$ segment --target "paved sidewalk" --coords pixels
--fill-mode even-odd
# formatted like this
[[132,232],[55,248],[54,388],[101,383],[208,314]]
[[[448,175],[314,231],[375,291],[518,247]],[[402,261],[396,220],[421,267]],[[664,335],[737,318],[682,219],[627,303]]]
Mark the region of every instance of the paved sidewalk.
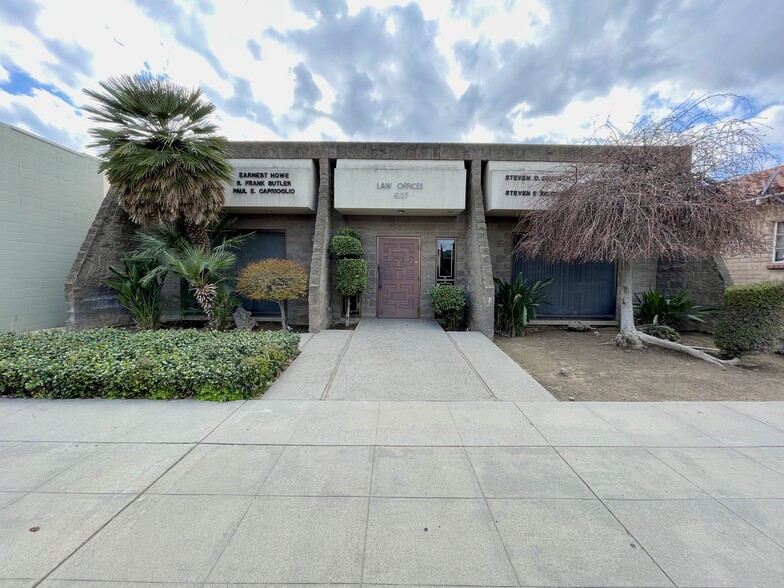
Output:
[[214,404],[191,401],[31,401],[0,398],[0,587],[212,586],[305,584],[467,586],[781,586],[784,578],[784,403],[642,403],[289,401],[269,400]]
[[303,343],[300,355],[265,395],[265,399],[388,400],[468,401],[472,400],[555,401],[554,397],[531,376],[480,332],[445,332],[432,320],[387,320],[362,318],[355,331],[326,330],[314,335]]

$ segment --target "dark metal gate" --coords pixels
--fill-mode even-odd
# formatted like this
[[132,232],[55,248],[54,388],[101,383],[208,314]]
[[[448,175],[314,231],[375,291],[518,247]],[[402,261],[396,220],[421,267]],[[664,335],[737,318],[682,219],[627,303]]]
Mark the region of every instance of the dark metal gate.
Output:
[[562,319],[581,319],[610,320],[615,319],[616,301],[616,264],[611,262],[592,262],[580,263],[568,262],[548,263],[539,258],[527,259],[516,257],[513,261],[513,279],[521,272],[528,282],[532,286],[536,281],[552,278],[552,282],[547,289],[549,295],[547,300],[549,304],[541,306],[537,312],[539,318]]

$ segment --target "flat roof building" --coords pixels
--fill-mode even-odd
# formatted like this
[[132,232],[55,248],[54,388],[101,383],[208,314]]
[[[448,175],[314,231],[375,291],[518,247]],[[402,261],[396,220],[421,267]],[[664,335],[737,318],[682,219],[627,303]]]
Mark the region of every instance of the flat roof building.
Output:
[[[542,207],[538,194],[548,177],[571,162],[584,160],[588,146],[419,143],[345,143],[233,142],[228,145],[235,176],[225,190],[225,210],[239,219],[232,229],[256,234],[239,252],[238,268],[255,259],[278,257],[294,260],[309,268],[309,297],[288,302],[289,323],[309,325],[311,332],[328,328],[344,313],[344,300],[333,291],[334,261],[329,254],[329,244],[335,229],[348,226],[359,231],[369,268],[367,291],[351,302],[353,312],[361,316],[389,318],[434,318],[428,292],[436,283],[455,284],[465,288],[469,299],[469,328],[494,336],[494,276],[510,280],[520,272],[533,281],[553,277],[548,306],[540,314],[548,320],[588,319],[594,322],[616,320],[616,273],[614,263],[546,263],[541,260],[515,258],[516,226],[520,212]],[[66,284],[68,326],[78,328],[128,323],[129,318],[105,284],[109,265],[118,265],[121,254],[132,248],[130,238],[135,228],[110,193],[96,218]],[[656,261],[635,267],[640,292],[656,284]],[[243,306],[259,316],[277,315],[276,306],[244,300]],[[179,287],[171,284],[167,313],[178,313],[179,308],[171,303]]]

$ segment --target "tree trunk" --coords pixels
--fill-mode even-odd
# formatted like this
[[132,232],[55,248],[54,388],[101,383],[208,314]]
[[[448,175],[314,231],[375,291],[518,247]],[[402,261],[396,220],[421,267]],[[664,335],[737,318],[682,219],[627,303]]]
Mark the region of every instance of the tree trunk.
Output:
[[620,260],[619,265],[619,271],[618,288],[621,307],[620,312],[620,332],[617,343],[635,348],[641,348],[642,344],[640,334],[635,327],[633,301],[633,272],[630,263],[626,260]]
[[661,339],[641,332],[636,329],[634,318],[633,297],[633,273],[629,262],[622,259],[619,263],[619,273],[618,286],[621,305],[620,318],[620,332],[614,341],[616,345],[638,349],[643,347],[643,342],[653,345],[685,353],[691,356],[711,363],[725,369],[725,365],[736,365],[740,362],[736,359],[728,361],[716,358],[701,351],[685,345]]
[[210,252],[211,248],[208,233],[206,227],[202,224],[198,224],[185,221],[184,224],[185,233],[188,240],[195,245],[197,245],[206,252]]
[[349,327],[349,323],[351,306],[351,298],[347,296],[346,303],[346,314],[345,327],[347,328]]
[[282,328],[283,331],[288,331],[288,327],[284,301],[278,301],[279,306],[281,314],[281,318]]

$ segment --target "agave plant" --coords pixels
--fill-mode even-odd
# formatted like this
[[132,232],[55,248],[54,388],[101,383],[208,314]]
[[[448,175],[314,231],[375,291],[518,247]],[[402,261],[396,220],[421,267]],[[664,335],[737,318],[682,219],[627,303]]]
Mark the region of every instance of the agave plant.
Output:
[[495,328],[498,333],[510,336],[516,336],[524,333],[529,321],[536,318],[538,308],[545,304],[549,304],[546,300],[548,293],[544,290],[552,282],[551,278],[536,282],[530,287],[527,279],[523,279],[522,274],[518,274],[513,282],[508,282],[500,278],[494,278],[495,286]]

